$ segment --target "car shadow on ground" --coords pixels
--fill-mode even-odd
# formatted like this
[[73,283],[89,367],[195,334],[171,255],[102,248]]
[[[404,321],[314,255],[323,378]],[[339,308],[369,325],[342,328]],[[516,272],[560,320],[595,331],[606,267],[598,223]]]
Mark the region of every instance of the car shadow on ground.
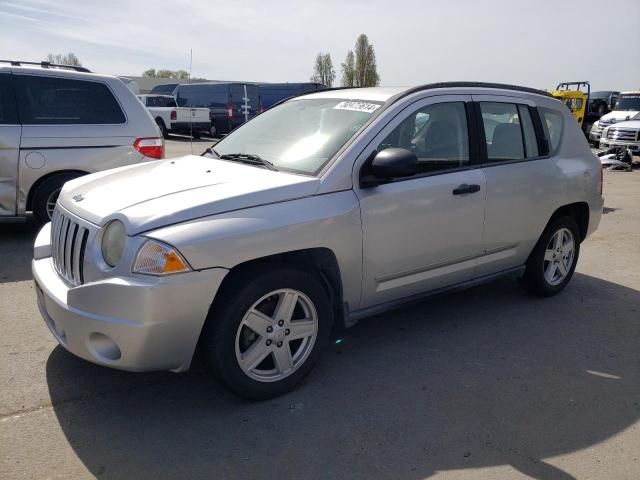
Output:
[[227,392],[200,367],[181,375],[166,373],[130,374],[99,367],[75,358],[58,346],[50,355],[46,367],[49,390],[58,421],[75,453],[92,473],[101,478],[426,478],[438,471],[504,465],[540,480],[575,478],[552,465],[550,457],[582,449],[602,441],[632,425],[640,416],[640,332],[639,328],[640,292],[587,275],[576,274],[567,290],[555,298],[541,299],[524,294],[510,278],[361,321],[331,345],[305,383],[288,395],[266,402],[246,402]]
[[0,283],[22,281],[31,279],[31,260],[33,257],[33,244],[39,228],[31,218],[29,220],[18,223],[0,223],[0,258],[2,261],[0,267]]

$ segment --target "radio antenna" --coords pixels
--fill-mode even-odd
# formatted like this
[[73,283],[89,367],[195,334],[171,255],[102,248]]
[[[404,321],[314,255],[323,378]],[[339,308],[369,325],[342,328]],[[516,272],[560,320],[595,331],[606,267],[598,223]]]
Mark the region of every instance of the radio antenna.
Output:
[[[191,153],[193,156],[193,115],[191,115],[190,118],[190,145]],[[193,56],[192,53],[192,49],[190,49],[190,60],[189,67],[188,80],[188,84],[192,83],[191,82],[192,68],[192,60]],[[191,110],[190,113],[192,113]]]

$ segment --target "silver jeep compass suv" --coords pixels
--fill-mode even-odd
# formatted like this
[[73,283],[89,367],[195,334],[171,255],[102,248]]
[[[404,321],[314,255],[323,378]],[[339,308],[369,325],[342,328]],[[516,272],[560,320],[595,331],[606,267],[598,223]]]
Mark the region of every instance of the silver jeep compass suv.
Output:
[[567,285],[576,267],[581,242],[598,227],[603,206],[600,165],[566,106],[541,91],[518,87],[473,83],[444,83],[411,88],[336,89],[296,97],[274,107],[239,128],[203,154],[120,168],[72,180],[63,187],[52,220],[36,238],[33,267],[38,303],[46,324],[62,346],[80,357],[105,366],[127,370],[188,370],[196,347],[202,348],[211,366],[235,393],[252,398],[266,398],[291,390],[312,368],[329,338],[331,326],[349,326],[361,318],[443,290],[473,285],[506,274],[520,274],[525,286],[543,296],[555,295]]
[[86,68],[51,64],[0,60],[0,220],[24,218],[27,211],[32,211],[37,222],[44,223],[49,221],[62,185],[67,181],[85,174],[164,157],[164,144],[157,126],[142,104],[119,78],[90,73]]

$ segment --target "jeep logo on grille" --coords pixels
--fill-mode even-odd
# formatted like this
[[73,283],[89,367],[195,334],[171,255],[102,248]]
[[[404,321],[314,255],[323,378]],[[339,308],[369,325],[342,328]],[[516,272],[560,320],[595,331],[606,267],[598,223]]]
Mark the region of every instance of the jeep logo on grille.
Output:
[[81,194],[79,194],[72,197],[75,202],[79,202],[83,200],[84,200],[85,197]]

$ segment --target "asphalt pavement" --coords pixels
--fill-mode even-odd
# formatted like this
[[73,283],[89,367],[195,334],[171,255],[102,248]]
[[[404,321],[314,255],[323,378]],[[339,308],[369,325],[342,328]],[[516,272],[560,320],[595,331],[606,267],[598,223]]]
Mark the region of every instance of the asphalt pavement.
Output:
[[[361,321],[334,341],[300,389],[272,401],[250,402],[231,395],[199,363],[188,373],[125,373],[97,366],[74,357],[56,344],[37,311],[30,270],[31,247],[37,229],[31,224],[0,224],[0,479],[83,478],[130,479],[511,479],[640,479],[640,170],[605,173],[605,210],[599,230],[582,245],[577,272],[565,292],[543,300],[524,293],[513,278],[501,280]],[[190,152],[192,144],[184,139],[167,141],[168,157]],[[193,144],[206,148],[212,141],[203,139]]]

